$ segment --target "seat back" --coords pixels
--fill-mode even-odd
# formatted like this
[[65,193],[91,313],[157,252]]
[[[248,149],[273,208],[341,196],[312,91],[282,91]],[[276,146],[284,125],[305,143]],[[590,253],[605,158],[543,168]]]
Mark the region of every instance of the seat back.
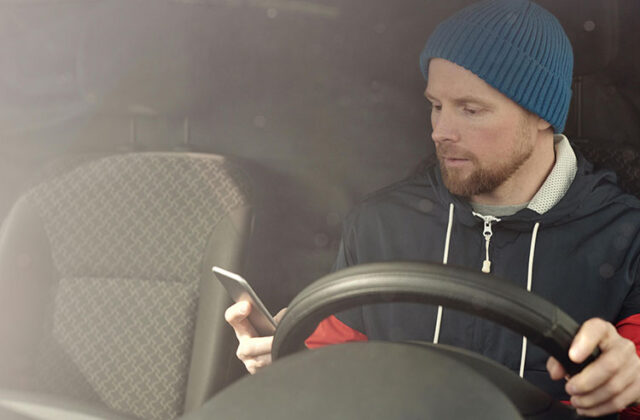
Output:
[[6,302],[1,312],[10,310],[12,319],[22,320],[1,326],[13,340],[2,351],[3,373],[19,386],[105,404],[108,408],[145,419],[164,419],[178,417],[186,408],[198,406],[223,385],[233,353],[231,331],[224,325],[223,312],[229,302],[224,290],[213,280],[210,268],[214,263],[238,271],[252,220],[250,183],[240,169],[220,156],[179,153],[144,153],[111,156],[83,164],[32,189],[19,200],[4,223],[0,237],[0,282]]
[[612,143],[610,144],[603,144],[585,139],[576,139],[575,144],[576,148],[591,162],[593,163],[595,168],[610,169],[616,173],[618,183],[622,190],[637,197],[640,197],[640,152],[637,145]]

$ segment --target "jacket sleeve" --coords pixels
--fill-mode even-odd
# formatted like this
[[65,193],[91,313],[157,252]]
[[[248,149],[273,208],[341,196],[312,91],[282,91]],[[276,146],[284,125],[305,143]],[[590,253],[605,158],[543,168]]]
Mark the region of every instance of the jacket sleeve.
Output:
[[348,326],[332,315],[319,323],[314,333],[305,341],[306,347],[312,349],[328,345],[356,341],[367,341],[368,339],[366,335]]
[[[634,342],[637,354],[640,356],[640,314],[636,314],[628,317],[617,323],[616,327],[620,335]],[[640,420],[640,406],[634,406],[626,409],[621,413],[620,418],[622,420]]]

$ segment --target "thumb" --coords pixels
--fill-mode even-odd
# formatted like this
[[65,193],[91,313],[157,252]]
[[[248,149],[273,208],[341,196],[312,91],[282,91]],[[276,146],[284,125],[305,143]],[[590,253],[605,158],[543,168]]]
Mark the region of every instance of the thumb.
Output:
[[553,357],[549,357],[546,364],[546,367],[552,380],[558,380],[563,378],[567,376],[567,373],[563,366]]
[[282,308],[274,317],[275,322],[276,320],[276,323],[279,323],[284,316],[287,310],[287,307],[284,308]]

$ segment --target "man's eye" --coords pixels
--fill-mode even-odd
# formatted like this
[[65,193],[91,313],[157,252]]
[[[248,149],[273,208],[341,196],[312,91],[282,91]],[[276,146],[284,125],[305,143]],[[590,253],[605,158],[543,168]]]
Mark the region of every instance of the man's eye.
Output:
[[440,111],[442,107],[442,105],[436,104],[432,104],[431,106],[433,110]]
[[466,114],[473,115],[479,112],[479,110],[471,108],[465,107],[463,110]]

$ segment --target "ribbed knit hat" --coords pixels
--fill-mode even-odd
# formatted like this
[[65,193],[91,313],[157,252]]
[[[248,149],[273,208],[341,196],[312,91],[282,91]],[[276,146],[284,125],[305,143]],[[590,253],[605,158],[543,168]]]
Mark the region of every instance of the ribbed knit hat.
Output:
[[486,0],[467,7],[440,23],[430,37],[420,56],[420,65],[424,78],[428,80],[428,66],[431,58],[442,58],[457,64],[471,71],[489,84],[526,109],[534,113],[552,125],[555,133],[561,133],[565,126],[571,95],[573,56],[571,44],[558,20],[550,13],[538,5],[527,0]]

